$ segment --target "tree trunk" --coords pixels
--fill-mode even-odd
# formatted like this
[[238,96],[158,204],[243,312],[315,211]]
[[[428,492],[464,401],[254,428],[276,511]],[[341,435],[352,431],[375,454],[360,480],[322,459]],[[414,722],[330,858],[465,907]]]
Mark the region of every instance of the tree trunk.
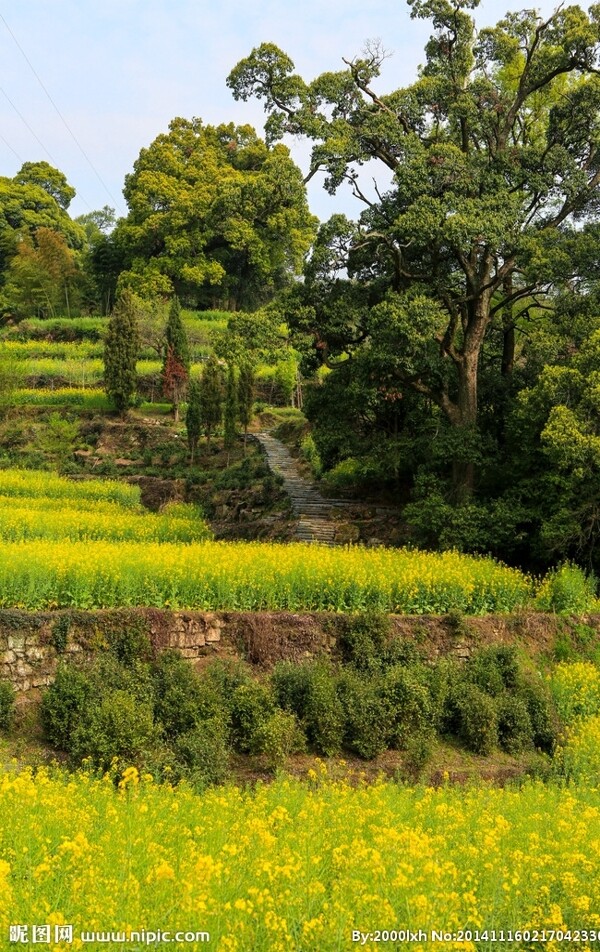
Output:
[[[509,376],[512,372],[514,367],[515,349],[515,329],[513,321],[513,312],[512,303],[508,302],[504,307],[502,311],[503,335],[503,347],[501,367],[501,373],[503,377]],[[503,286],[503,290],[507,297],[511,296],[513,290],[512,273],[504,279]]]
[[477,429],[478,395],[478,368],[479,348],[466,351],[458,368],[458,389],[457,412],[453,420],[456,436],[456,453],[453,463],[453,477],[454,491],[457,502],[464,502],[473,494],[475,483],[475,465],[472,456],[472,451]]

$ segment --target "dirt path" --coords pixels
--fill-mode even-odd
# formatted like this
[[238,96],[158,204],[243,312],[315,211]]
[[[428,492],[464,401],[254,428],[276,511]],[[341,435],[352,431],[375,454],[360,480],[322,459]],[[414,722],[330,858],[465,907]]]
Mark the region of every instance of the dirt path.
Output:
[[295,536],[299,541],[318,542],[330,545],[335,544],[336,524],[331,515],[335,509],[348,507],[348,501],[324,498],[310,481],[301,475],[297,462],[291,455],[286,446],[267,432],[259,432],[254,435],[264,450],[269,467],[283,477],[283,486],[290,498],[293,512],[298,520]]

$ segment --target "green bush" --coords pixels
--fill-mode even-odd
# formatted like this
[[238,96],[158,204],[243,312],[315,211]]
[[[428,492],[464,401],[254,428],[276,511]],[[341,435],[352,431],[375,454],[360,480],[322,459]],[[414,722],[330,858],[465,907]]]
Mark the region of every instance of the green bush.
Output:
[[304,715],[304,725],[308,739],[317,751],[329,757],[339,753],[343,747],[345,718],[343,706],[336,689],[336,679],[330,664],[325,661],[316,661],[307,666],[310,679]]
[[146,632],[134,626],[123,627],[109,633],[108,640],[110,650],[120,662],[127,666],[132,666],[138,661],[148,661],[151,656],[151,647],[149,638]]
[[117,689],[108,691],[100,699],[96,698],[83,709],[69,741],[68,749],[76,763],[88,757],[101,769],[108,769],[113,758],[117,757],[129,762],[140,764],[144,762],[145,755],[155,747],[160,738],[154,723],[151,703],[141,701],[129,692]]
[[267,766],[274,771],[280,769],[291,754],[306,750],[306,738],[295,715],[290,712],[276,709],[268,718],[259,725],[254,735],[254,744],[256,752],[266,755]]
[[458,730],[460,738],[467,749],[481,755],[489,755],[498,744],[498,721],[495,701],[474,684],[464,682],[460,687],[456,701],[459,721]]
[[236,688],[232,696],[231,716],[232,736],[235,749],[242,753],[261,753],[261,730],[275,712],[275,704],[272,691],[269,685],[255,681],[251,681]]
[[271,683],[277,704],[286,711],[294,713],[301,720],[305,718],[307,710],[311,681],[311,667],[314,662],[306,662],[301,664],[285,661],[276,664],[271,675]]
[[218,693],[208,681],[196,675],[190,664],[175,651],[166,651],[160,655],[153,667],[152,671],[155,688],[155,700],[154,711],[156,720],[161,723],[167,737],[172,738],[191,731],[202,721],[221,714],[222,707]]
[[194,786],[200,788],[225,782],[230,774],[230,755],[228,743],[228,727],[221,717],[211,717],[178,738],[175,743],[175,752],[187,769],[187,777]]
[[15,690],[11,683],[4,681],[0,681],[0,731],[9,731],[12,725],[15,707]]
[[427,686],[425,672],[419,667],[406,667],[398,665],[388,670],[382,685],[383,696],[389,708],[390,714],[389,719],[388,742],[393,749],[406,749],[414,737],[418,737],[423,742],[434,734],[435,711],[430,691]]
[[498,699],[497,704],[498,738],[500,747],[508,753],[513,754],[521,753],[525,749],[532,746],[532,725],[527,705],[523,698],[506,694]]
[[558,734],[558,719],[556,710],[553,704],[550,689],[544,682],[525,681],[520,690],[519,695],[526,704],[531,724],[532,740],[535,747],[547,754],[553,754],[557,742]]
[[366,759],[372,759],[387,749],[387,741],[390,731],[390,709],[381,689],[381,677],[366,677],[357,671],[348,668],[340,676],[338,682],[338,694],[342,703],[345,721],[344,742],[346,747]]
[[514,646],[502,645],[496,645],[482,649],[471,656],[467,664],[466,677],[483,691],[492,696],[498,696],[506,690],[512,691],[517,690],[520,682],[520,670],[518,656]]
[[344,662],[352,665],[359,670],[369,671],[379,669],[386,661],[386,650],[391,634],[391,623],[388,615],[381,612],[372,611],[351,616],[342,616],[336,623],[338,647]]
[[90,675],[71,664],[59,666],[54,682],[43,695],[41,705],[41,718],[46,737],[56,747],[66,751],[70,749],[71,738],[76,724],[84,711],[92,692]]

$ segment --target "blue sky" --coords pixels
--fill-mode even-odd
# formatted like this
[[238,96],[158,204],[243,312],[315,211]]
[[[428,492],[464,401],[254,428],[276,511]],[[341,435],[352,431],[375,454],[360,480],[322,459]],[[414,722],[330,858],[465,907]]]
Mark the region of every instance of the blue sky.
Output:
[[[224,81],[232,67],[262,41],[275,42],[293,58],[298,72],[307,80],[324,71],[342,68],[342,58],[359,54],[366,40],[378,38],[393,55],[386,61],[378,86],[383,92],[413,82],[430,30],[429,24],[410,19],[408,6],[398,0],[308,0],[297,4],[276,0],[121,0],[27,0],[17,5],[0,1],[0,27],[0,175],[13,176],[24,161],[46,160],[63,171],[78,193],[70,208],[72,216],[107,205],[116,206],[118,215],[127,212],[122,193],[124,176],[130,171],[141,148],[150,144],[174,116],[199,117],[208,123],[249,122],[262,132],[264,116],[260,103],[235,103]],[[330,200],[317,180],[309,184],[310,207],[322,219],[339,210],[357,214],[356,202],[346,193]],[[527,5],[508,0],[484,0],[476,13],[480,25],[494,24],[508,9],[518,10]],[[60,118],[14,40],[11,30],[96,172],[90,166]],[[308,148],[300,142],[288,143],[297,162],[306,169]],[[537,7],[546,15],[554,9],[555,3],[544,2]]]

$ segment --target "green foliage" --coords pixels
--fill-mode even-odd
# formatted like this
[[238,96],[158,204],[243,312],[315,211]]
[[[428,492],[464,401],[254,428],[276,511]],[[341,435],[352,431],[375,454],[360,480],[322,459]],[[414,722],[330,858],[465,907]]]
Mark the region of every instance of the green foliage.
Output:
[[264,737],[264,727],[275,712],[275,706],[273,696],[269,686],[260,682],[250,681],[237,687],[233,693],[231,708],[232,740],[236,749],[243,753],[261,753]]
[[506,691],[514,691],[519,689],[521,676],[517,652],[513,645],[496,645],[488,648],[481,649],[473,654],[467,663],[465,677],[474,684],[491,696],[497,696]]
[[223,413],[223,377],[222,370],[216,357],[212,354],[204,368],[200,382],[200,414],[201,422],[207,437],[207,445],[209,448],[211,435],[221,422]]
[[184,367],[185,371],[189,374],[190,366],[190,348],[185,328],[183,323],[179,301],[177,296],[173,296],[170,304],[167,324],[165,330],[165,356],[170,350],[178,362]]
[[434,702],[423,669],[418,665],[405,666],[395,665],[386,672],[380,689],[390,714],[388,732],[388,745],[396,749],[408,749],[410,745],[418,739],[425,749],[433,733],[435,714]]
[[186,777],[196,788],[201,790],[208,786],[224,783],[230,777],[230,755],[228,743],[228,730],[223,720],[219,716],[206,719],[189,731],[177,737],[175,744],[175,752],[186,768]]
[[15,709],[15,690],[12,684],[6,681],[0,680],[0,731],[6,732],[10,730],[13,722]]
[[537,608],[543,611],[553,611],[559,613],[582,614],[594,609],[596,602],[596,581],[594,577],[586,575],[584,571],[576,565],[566,563],[549,573],[539,589],[536,601]]
[[322,474],[322,462],[317,448],[312,435],[308,434],[301,442],[300,447],[302,455],[309,464],[311,469],[312,475],[319,480]]
[[359,670],[369,671],[380,668],[386,659],[385,654],[389,644],[392,628],[389,616],[380,612],[373,611],[365,613],[360,613],[352,617],[345,616],[336,623],[336,630],[339,650],[344,661],[353,665]]
[[391,712],[388,706],[386,696],[382,693],[380,679],[376,677],[365,678],[363,674],[348,667],[338,677],[337,690],[343,707],[345,727],[344,743],[347,748],[366,759],[372,759],[387,749],[391,723]]
[[182,300],[199,307],[223,306],[231,310],[260,305],[297,273],[314,234],[314,219],[309,213],[302,176],[283,145],[269,149],[250,126],[206,126],[198,119],[174,118],[167,133],[159,135],[139,156],[125,182],[124,194],[130,210],[127,218],[119,222],[113,236],[129,264],[120,277],[120,286],[129,286],[145,296],[170,294],[174,290]]
[[104,352],[105,378],[105,387],[107,395],[122,416],[132,404],[137,386],[136,365],[140,346],[137,319],[136,299],[130,291],[123,291],[116,304],[107,329]]
[[522,697],[506,695],[499,699],[497,707],[498,731],[499,744],[502,749],[511,754],[518,754],[531,745],[533,729],[527,704]]
[[201,390],[200,385],[197,381],[191,380],[188,389],[188,402],[185,417],[185,421],[188,444],[190,451],[190,459],[193,464],[202,430]]
[[455,700],[458,717],[458,730],[460,738],[469,751],[482,755],[490,755],[499,742],[497,708],[493,698],[488,695],[475,685],[464,681],[457,693]]
[[142,763],[145,756],[157,742],[158,736],[154,723],[151,703],[135,697],[129,691],[116,688],[99,697],[96,703],[85,708],[76,722],[68,744],[69,751],[76,762],[88,757],[101,769],[107,770],[113,758],[117,757],[132,763]]
[[221,706],[218,692],[195,674],[189,663],[173,650],[161,653],[153,667],[153,679],[155,686],[155,718],[161,724],[167,738],[174,738],[195,730],[201,722],[221,715]]
[[237,435],[238,403],[238,398],[236,377],[234,365],[230,364],[227,371],[227,378],[225,398],[224,417],[224,445],[227,450],[231,449],[235,443]]
[[68,419],[57,412],[52,412],[38,432],[34,445],[56,469],[60,473],[64,472],[68,464],[72,460],[74,451],[80,438],[80,422],[76,419]]
[[[292,59],[272,43],[263,43],[234,67],[227,81],[236,99],[263,99],[268,141],[278,141],[290,134],[306,136],[312,143],[310,174],[325,171],[324,187],[332,194],[348,180],[365,208],[357,224],[338,214],[321,226],[305,269],[305,281],[288,294],[283,309],[308,373],[325,363],[331,371],[307,414],[315,426],[315,440],[327,471],[347,459],[357,460],[356,476],[408,487],[421,467],[453,484],[450,502],[461,503],[449,524],[435,505],[445,544],[485,551],[494,521],[475,500],[474,490],[496,501],[499,458],[510,475],[522,452],[547,454],[570,487],[557,520],[544,518],[543,533],[563,549],[585,547],[589,552],[598,527],[597,480],[590,480],[598,457],[597,409],[589,387],[582,401],[559,400],[541,424],[541,447],[520,439],[508,447],[506,424],[516,389],[526,386],[541,352],[530,361],[531,325],[548,323],[542,309],[556,310],[560,290],[575,288],[576,308],[597,277],[596,172],[588,162],[596,147],[597,86],[593,75],[600,45],[595,11],[557,10],[541,24],[527,11],[504,18],[494,28],[476,28],[471,3],[458,7],[446,2],[414,3],[412,15],[431,20],[433,29],[418,76],[405,88],[373,94],[386,57],[382,45],[373,44],[342,71],[325,73],[306,83],[294,70]],[[369,201],[356,183],[360,168],[371,159],[381,163],[394,182],[386,194]],[[517,514],[514,496],[498,502],[505,542],[511,545],[511,520],[519,531],[511,549],[528,546],[528,527]],[[425,499],[413,515],[423,533],[428,530]],[[556,336],[546,330],[537,340],[551,351]],[[578,498],[575,487],[588,475],[586,498]],[[546,508],[526,490],[537,512]],[[579,347],[557,354],[559,364]]]
[[297,712],[304,726],[310,743],[319,751],[328,756],[333,756],[342,749],[345,730],[344,708],[337,692],[336,679],[330,665],[325,662],[316,661],[308,670],[309,680],[304,710]]
[[293,713],[282,710],[276,710],[259,724],[253,735],[253,747],[256,752],[264,755],[268,767],[273,771],[281,769],[290,755],[297,752],[302,752],[306,750],[306,739],[296,717]]
[[71,617],[67,614],[60,615],[52,626],[51,633],[51,644],[59,655],[64,653],[66,649],[68,641],[68,637],[71,626]]
[[252,415],[254,400],[254,389],[255,383],[254,372],[248,361],[244,361],[240,366],[238,381],[238,418],[244,430],[245,442],[248,428],[252,420]]
[[87,674],[73,665],[60,665],[54,681],[42,697],[41,710],[41,717],[46,737],[56,747],[63,750],[69,750],[72,735],[76,725],[81,717],[91,694],[91,683]]

